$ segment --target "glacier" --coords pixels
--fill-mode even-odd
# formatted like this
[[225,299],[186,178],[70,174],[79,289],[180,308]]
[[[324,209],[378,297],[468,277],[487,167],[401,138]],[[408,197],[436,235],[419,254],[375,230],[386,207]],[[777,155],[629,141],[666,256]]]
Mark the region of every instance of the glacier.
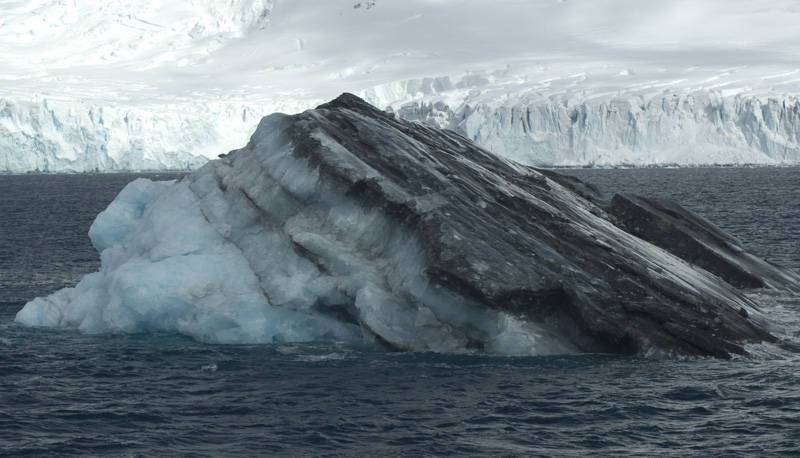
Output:
[[725,96],[719,91],[704,91],[687,93],[672,91],[663,94],[618,96],[593,100],[512,92],[499,99],[483,96],[467,97],[449,106],[447,91],[415,101],[401,101],[386,104],[400,117],[454,130],[487,149],[524,164],[543,166],[655,166],[746,165],[790,165],[800,163],[800,101],[796,96],[766,97],[741,95]]
[[64,100],[43,98],[36,100],[0,97],[0,171],[14,173],[37,172],[95,172],[170,170],[189,170],[197,168],[222,151],[228,151],[245,141],[266,110],[293,109],[279,102],[275,105],[262,105],[222,102],[158,104],[154,105],[102,104],[85,101]]
[[[452,84],[449,78],[437,78],[442,90],[432,90],[421,81],[404,82],[388,97],[384,86],[359,93],[369,102],[393,111],[398,117],[456,131],[485,148],[523,164],[539,166],[628,166],[791,165],[800,163],[800,99],[795,97],[725,96],[719,92],[672,93],[650,96],[635,95],[588,101],[557,96],[531,96],[528,91],[506,94],[500,99],[480,94],[463,95],[464,85]],[[43,99],[34,102],[0,98],[0,171],[19,173],[31,171],[65,172],[196,169],[219,152],[232,150],[246,140],[262,115],[272,112],[299,112],[316,102],[286,100],[257,104],[221,102],[141,106],[108,105]]]
[[[538,355],[606,351],[623,353],[727,356],[744,352],[742,342],[775,341],[757,304],[731,285],[745,278],[746,285],[779,288],[797,283],[798,277],[753,258],[727,236],[676,206],[638,200],[638,206],[607,205],[584,184],[552,172],[542,172],[498,157],[453,132],[400,120],[348,94],[297,115],[273,114],[262,119],[247,145],[208,163],[178,181],[161,182],[139,179],[129,184],[95,221],[88,234],[101,257],[101,270],[84,276],[77,285],[28,302],[15,318],[23,325],[71,328],[90,333],[171,331],[214,343],[273,343],[327,340],[371,343],[401,350],[519,355]],[[727,250],[704,265],[716,275],[682,259]],[[664,220],[654,232],[636,221]],[[625,223],[637,230],[637,237],[625,231]]]
[[[360,92],[367,101],[390,110],[401,118],[453,130],[495,153],[527,165],[579,167],[608,166],[794,165],[800,162],[800,99],[795,97],[723,96],[721,92],[669,93],[646,98],[642,96],[619,97],[590,101],[553,96],[533,97],[526,92],[506,94],[499,103],[493,96],[451,94],[446,91],[415,92],[412,82],[402,82],[405,91],[386,96],[381,87]],[[154,170],[194,170],[222,151],[228,151],[245,142],[263,114],[277,111],[298,113],[314,102],[301,100],[257,104],[239,103],[188,103],[141,107],[43,99],[31,101],[0,98],[0,170],[13,173]]]
[[800,81],[797,28],[800,12],[794,0],[727,0],[642,2],[635,0],[530,0],[498,0],[491,9],[479,0],[438,0],[376,1],[371,8],[355,8],[357,1],[199,0],[188,2],[110,0],[98,8],[86,2],[0,0],[0,137],[0,172],[64,172],[166,169],[195,169],[220,153],[244,144],[262,116],[275,112],[298,113],[346,91],[406,118],[453,129],[488,149],[525,164],[566,166],[787,165],[799,163],[797,97]]

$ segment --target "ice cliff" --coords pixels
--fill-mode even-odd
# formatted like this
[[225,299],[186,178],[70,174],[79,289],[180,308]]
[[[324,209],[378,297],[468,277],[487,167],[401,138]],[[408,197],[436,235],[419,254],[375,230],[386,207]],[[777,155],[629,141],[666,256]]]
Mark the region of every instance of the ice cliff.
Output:
[[[492,152],[527,165],[556,166],[738,165],[745,164],[784,165],[800,163],[800,99],[788,97],[727,96],[714,92],[584,100],[551,96],[539,98],[524,94],[468,96],[449,95],[446,89],[456,90],[447,78],[443,93],[407,85],[389,97],[377,89],[362,93],[374,104],[391,109],[400,118],[454,130]],[[262,115],[276,108],[298,112],[312,102],[301,100],[269,105],[229,103],[191,103],[125,107],[119,104],[108,105],[42,99],[34,101],[0,99],[0,168],[1,172],[184,169],[195,169],[220,152],[227,151],[244,142]]]
[[719,0],[689,1],[593,0],[418,0],[359,2],[353,0],[297,1],[250,0],[132,1],[0,0],[0,172],[171,169],[195,168],[217,154],[243,145],[262,116],[275,112],[298,113],[348,90],[381,108],[390,107],[402,117],[451,128],[493,152],[529,165],[799,164],[798,119],[800,13],[795,0]]
[[[247,146],[210,162],[178,182],[133,181],[97,219],[89,234],[103,261],[100,271],[86,276],[75,286],[29,302],[15,318],[24,325],[75,328],[87,332],[177,331],[205,341],[227,343],[329,340],[368,341],[402,350],[515,354],[550,354],[576,352],[664,353],[724,356],[744,352],[742,343],[773,340],[756,305],[728,283],[730,268],[715,275],[682,260],[684,251],[669,252],[644,240],[669,246],[670,237],[638,227],[637,220],[669,217],[671,225],[656,225],[677,237],[701,239],[705,250],[716,250],[719,238],[698,219],[675,219],[674,207],[654,206],[615,211],[586,185],[550,172],[543,173],[498,157],[452,132],[399,120],[346,93],[332,102],[294,116],[276,114],[263,118]],[[782,281],[797,279],[762,262],[739,266],[755,277],[770,273],[763,285],[780,287]],[[736,266],[741,253],[732,247],[724,262]],[[627,224],[638,229],[640,238],[623,230]]]
[[554,166],[740,165],[744,164],[785,165],[800,163],[800,99],[793,96],[724,95],[718,91],[676,92],[634,96],[566,97],[557,95],[503,94],[452,96],[447,94],[459,90],[447,79],[442,90],[416,101],[404,101],[402,95],[397,101],[385,103],[400,117],[454,130],[495,153],[528,165]]
[[18,173],[35,171],[46,172],[74,172],[152,170],[185,170],[198,168],[221,151],[227,151],[244,142],[268,106],[228,103],[183,103],[144,105],[102,104],[42,98],[34,101],[0,97],[0,171]]

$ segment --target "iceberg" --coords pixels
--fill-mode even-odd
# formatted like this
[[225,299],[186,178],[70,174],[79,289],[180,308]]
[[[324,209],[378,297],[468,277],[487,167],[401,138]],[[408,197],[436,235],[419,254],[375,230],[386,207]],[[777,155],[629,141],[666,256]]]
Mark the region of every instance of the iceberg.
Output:
[[[328,340],[370,342],[397,350],[528,355],[598,352],[727,356],[744,353],[743,343],[774,340],[757,306],[723,277],[684,260],[684,252],[660,247],[623,229],[634,217],[615,216],[591,186],[560,175],[523,166],[485,151],[456,133],[398,119],[347,93],[331,102],[296,115],[273,114],[263,119],[248,143],[175,182],[132,181],[97,218],[88,233],[102,260],[100,271],[86,276],[75,286],[29,302],[15,317],[23,325],[71,328],[90,333],[172,331],[212,343],[272,343]],[[668,228],[691,238],[699,217]],[[774,275],[760,285],[776,287],[797,277]],[[737,264],[737,252],[730,252],[726,262]],[[709,235],[706,248],[716,242]]]

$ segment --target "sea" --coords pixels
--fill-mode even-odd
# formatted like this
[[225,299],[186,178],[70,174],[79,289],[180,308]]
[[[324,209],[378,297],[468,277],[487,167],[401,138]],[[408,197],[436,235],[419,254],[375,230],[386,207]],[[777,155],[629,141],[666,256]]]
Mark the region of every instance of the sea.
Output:
[[[76,283],[83,274],[97,270],[100,261],[87,236],[89,225],[125,184],[142,175],[0,175],[0,456],[108,456],[131,457],[172,456],[584,456],[800,456],[800,354],[762,344],[751,347],[752,356],[732,359],[659,359],[601,354],[530,357],[459,356],[423,353],[400,353],[344,344],[240,345],[209,345],[175,334],[87,335],[75,331],[25,328],[13,322],[15,315],[28,300]],[[562,170],[610,191],[672,198],[738,237],[753,252],[781,266],[800,270],[800,168],[698,168],[694,169]],[[776,333],[788,340],[800,342],[800,297],[758,291],[750,293],[775,321]],[[152,179],[175,179],[176,175],[145,175]]]

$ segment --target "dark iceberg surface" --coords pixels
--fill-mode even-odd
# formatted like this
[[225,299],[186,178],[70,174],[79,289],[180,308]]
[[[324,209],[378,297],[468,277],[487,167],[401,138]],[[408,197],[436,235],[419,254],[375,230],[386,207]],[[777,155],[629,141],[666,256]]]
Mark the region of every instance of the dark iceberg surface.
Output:
[[480,148],[456,133],[400,120],[346,93],[331,102],[297,115],[273,114],[263,119],[246,147],[226,154],[176,183],[133,182],[99,218],[89,232],[104,261],[100,272],[88,276],[75,288],[29,302],[16,319],[28,325],[72,327],[91,332],[174,330],[211,342],[270,342],[363,339],[400,350],[518,354],[603,352],[727,357],[746,353],[744,344],[775,340],[768,330],[769,321],[738,288],[795,288],[799,278],[747,253],[736,240],[674,203],[633,196],[605,197],[596,189],[573,178],[516,164]]

